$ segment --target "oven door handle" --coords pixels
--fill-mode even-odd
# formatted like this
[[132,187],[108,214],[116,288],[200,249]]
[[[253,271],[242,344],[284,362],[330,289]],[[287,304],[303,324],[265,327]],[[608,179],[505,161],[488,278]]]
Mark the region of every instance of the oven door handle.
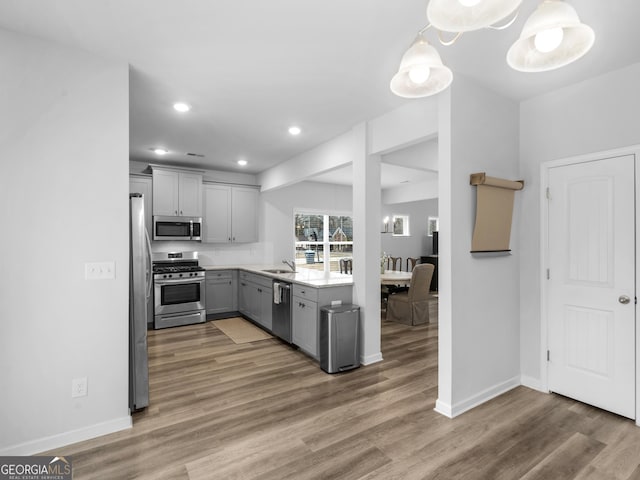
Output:
[[204,283],[205,279],[201,277],[182,277],[175,279],[154,279],[154,283],[158,286],[167,285],[189,283]]

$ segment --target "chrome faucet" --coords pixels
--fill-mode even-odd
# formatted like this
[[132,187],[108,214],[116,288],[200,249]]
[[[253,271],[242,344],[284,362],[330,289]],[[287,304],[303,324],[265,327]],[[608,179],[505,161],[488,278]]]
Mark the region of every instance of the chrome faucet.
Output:
[[296,270],[295,260],[291,261],[289,261],[283,258],[282,263],[283,263],[287,264],[295,274]]

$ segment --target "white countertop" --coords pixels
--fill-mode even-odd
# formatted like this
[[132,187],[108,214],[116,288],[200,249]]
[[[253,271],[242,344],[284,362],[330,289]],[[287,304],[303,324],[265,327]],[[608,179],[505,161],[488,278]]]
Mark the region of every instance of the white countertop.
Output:
[[327,274],[321,271],[309,269],[300,269],[296,272],[278,273],[271,273],[264,270],[290,270],[286,265],[201,265],[206,271],[225,270],[236,269],[262,275],[276,279],[313,287],[318,288],[340,286],[349,286],[353,285],[353,276],[351,275],[334,272]]

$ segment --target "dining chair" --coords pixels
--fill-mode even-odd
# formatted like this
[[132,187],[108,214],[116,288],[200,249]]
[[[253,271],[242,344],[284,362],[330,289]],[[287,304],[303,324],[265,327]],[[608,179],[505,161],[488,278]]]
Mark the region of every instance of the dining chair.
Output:
[[397,271],[401,270],[402,262],[402,257],[394,257],[390,256],[387,260],[387,270],[392,270]]
[[410,325],[417,325],[429,322],[429,308],[430,296],[429,289],[435,266],[431,264],[417,264],[413,271],[410,285],[408,291],[390,294],[387,300],[387,320]]
[[419,258],[413,257],[407,257],[406,262],[406,271],[409,272],[413,271],[414,267],[415,267],[419,260]]
[[352,259],[345,258],[341,258],[339,261],[340,273],[351,274],[353,273],[352,268]]

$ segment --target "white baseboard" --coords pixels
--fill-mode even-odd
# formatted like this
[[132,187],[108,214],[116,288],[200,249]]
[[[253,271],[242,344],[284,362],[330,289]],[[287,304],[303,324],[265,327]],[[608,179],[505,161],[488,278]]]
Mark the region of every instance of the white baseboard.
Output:
[[361,356],[361,364],[366,366],[374,363],[381,362],[383,359],[381,352],[378,352],[378,353],[366,356]]
[[469,410],[478,406],[508,391],[521,385],[520,376],[516,376],[502,383],[495,385],[464,400],[451,405],[445,403],[438,400],[436,402],[435,411],[450,418],[454,418]]
[[544,389],[541,380],[537,378],[524,375],[521,375],[520,381],[522,385],[527,387],[544,393],[548,393],[548,390]]
[[33,455],[38,453],[53,450],[68,445],[133,427],[131,415],[124,417],[93,425],[83,428],[55,435],[34,440],[20,444],[6,447],[0,449],[0,456],[20,456]]
[[453,418],[452,415],[452,409],[450,404],[445,403],[438,399],[437,398],[435,406],[434,411],[449,418]]

